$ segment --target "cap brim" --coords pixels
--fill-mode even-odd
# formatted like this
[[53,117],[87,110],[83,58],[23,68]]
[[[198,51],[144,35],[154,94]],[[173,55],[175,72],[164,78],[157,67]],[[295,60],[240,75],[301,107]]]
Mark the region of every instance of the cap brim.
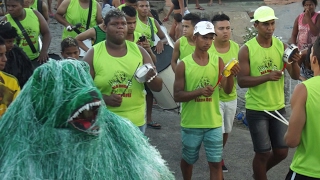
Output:
[[249,22],[256,22],[254,21],[265,22],[270,20],[279,19],[277,17],[273,16],[270,16],[266,17],[258,19],[253,19]]
[[208,30],[208,31],[197,32],[193,34],[199,33],[201,35],[206,35],[211,33],[215,34],[215,32],[213,31]]

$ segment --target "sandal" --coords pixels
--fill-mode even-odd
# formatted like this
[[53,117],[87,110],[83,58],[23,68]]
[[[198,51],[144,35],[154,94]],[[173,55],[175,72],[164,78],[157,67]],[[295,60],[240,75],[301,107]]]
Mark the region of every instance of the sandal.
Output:
[[154,121],[149,122],[151,123],[147,123],[147,126],[150,128],[157,129],[161,129],[161,125]]
[[53,13],[49,13],[49,17],[52,18],[54,18],[55,14]]
[[205,10],[203,7],[199,6],[200,7],[195,7],[195,9],[201,10]]

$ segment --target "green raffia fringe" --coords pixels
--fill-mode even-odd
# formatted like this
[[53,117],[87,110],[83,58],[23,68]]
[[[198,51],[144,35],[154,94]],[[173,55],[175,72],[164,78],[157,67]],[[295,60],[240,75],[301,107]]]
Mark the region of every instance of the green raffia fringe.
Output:
[[129,121],[116,115],[105,108],[104,103],[99,110],[96,123],[100,127],[98,136],[92,135],[74,129],[68,126],[66,122],[74,108],[80,105],[82,100],[93,90],[99,92],[93,84],[87,63],[71,60],[55,61],[51,60],[37,69],[26,84],[17,98],[10,106],[0,121],[0,179],[42,180],[46,179],[53,180],[103,180],[107,179],[114,180],[170,180],[175,178],[160,154],[154,147],[150,145],[147,138]]

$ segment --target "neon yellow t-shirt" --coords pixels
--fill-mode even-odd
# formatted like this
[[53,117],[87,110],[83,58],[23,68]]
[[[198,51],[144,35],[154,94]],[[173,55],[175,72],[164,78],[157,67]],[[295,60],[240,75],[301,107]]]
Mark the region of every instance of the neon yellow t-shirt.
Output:
[[186,37],[185,36],[181,36],[183,37],[180,37],[179,42],[180,40],[180,45],[179,49],[180,53],[179,59],[181,60],[187,56],[191,54],[195,51],[195,46],[190,45]]
[[[155,46],[154,45],[154,42],[152,41],[151,30],[149,22],[149,21],[148,19],[148,24],[143,23],[139,18],[137,15],[136,29],[134,30],[142,34],[143,35],[145,35],[149,42],[151,47]],[[155,22],[154,18],[148,17],[151,19],[152,27],[153,25],[154,34],[157,34],[158,30],[155,24]]]
[[[250,76],[261,76],[269,73],[274,70],[281,70],[284,65],[282,59],[284,52],[284,46],[282,42],[273,36],[272,41],[272,46],[268,48],[261,47],[255,37],[246,43],[249,51],[250,71]],[[251,110],[260,111],[266,110],[269,111],[279,110],[285,106],[284,101],[284,75],[277,81],[268,81],[262,84],[249,88],[245,96],[246,100],[246,108]]]
[[20,46],[29,58],[31,60],[38,58],[39,54],[39,41],[38,39],[40,35],[40,23],[38,18],[32,9],[26,8],[24,8],[24,9],[26,13],[26,17],[22,20],[20,22],[26,31],[37,52],[33,53],[29,45],[23,35],[20,29],[13,19],[10,14],[6,14],[7,21],[11,23],[12,26],[16,28],[18,34],[21,39],[19,46]]
[[[221,57],[224,63],[227,64],[232,58],[238,59],[239,45],[233,41],[231,39],[230,42],[230,47],[229,51],[225,53],[221,53],[217,52],[216,48],[215,48],[214,44],[211,46],[212,52],[216,53],[219,57]],[[225,102],[231,101],[236,99],[237,97],[236,87],[237,83],[236,78],[234,78],[234,85],[231,93],[230,94],[226,94],[222,88],[218,89],[220,90],[220,101]]]
[[[219,108],[219,91],[216,89],[210,97],[200,96],[195,99],[188,102],[182,102],[181,121],[181,126],[185,128],[216,128],[222,126],[222,119]],[[182,60],[185,64],[185,91],[193,91],[197,89],[202,88],[208,85],[214,86],[217,82],[219,77],[219,60],[218,56],[213,53],[209,52],[209,63],[205,66],[201,66],[196,63],[192,57],[192,54],[189,55]]]
[[292,161],[290,168],[295,172],[302,175],[315,178],[320,178],[320,173],[319,166],[320,168],[319,147],[320,138],[319,121],[319,113],[320,109],[319,105],[320,99],[320,93],[319,89],[320,85],[320,76],[315,76],[303,82],[307,90],[306,111],[306,122],[304,127],[302,131],[300,143],[297,148]]
[[[89,11],[89,7],[85,9],[82,8],[79,2],[79,0],[71,0],[66,12],[65,17],[66,21],[73,25],[76,25],[77,23],[81,23],[82,26],[79,28],[77,29],[81,32],[82,32],[86,31],[86,27],[88,16]],[[90,23],[88,28],[91,28],[97,25],[96,19],[97,13],[97,4],[96,0],[92,0],[92,11]],[[62,39],[64,39],[68,37],[73,37],[74,39],[77,35],[78,34],[74,31],[68,31],[67,32],[66,27],[64,27],[62,37]]]
[[93,62],[93,66],[95,71],[95,75],[94,82],[98,89],[100,90],[102,94],[108,95],[115,94],[122,94],[126,88],[129,81],[132,77],[132,83],[128,88],[125,93],[122,97],[122,102],[120,107],[115,107],[107,106],[108,109],[118,115],[124,117],[128,119],[137,126],[141,126],[145,124],[145,110],[146,106],[145,101],[144,84],[137,82],[135,78],[133,78],[136,68],[138,64],[143,65],[143,58],[137,44],[126,40],[127,54],[122,57],[114,57],[109,55],[106,49],[105,41],[103,41],[93,46],[94,51]]

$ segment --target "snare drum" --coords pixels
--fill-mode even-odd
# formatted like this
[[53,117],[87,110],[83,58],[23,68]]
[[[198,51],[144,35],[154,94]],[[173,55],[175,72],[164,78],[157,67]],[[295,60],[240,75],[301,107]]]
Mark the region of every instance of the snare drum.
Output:
[[289,60],[292,55],[298,51],[298,47],[296,45],[292,44],[288,46],[285,50],[283,57],[283,61],[288,64],[291,64],[293,61],[290,62]]
[[153,71],[153,68],[151,64],[149,63],[145,64],[144,64],[137,69],[134,76],[136,80],[140,83],[145,83],[146,81],[146,76],[149,70],[152,69]]

